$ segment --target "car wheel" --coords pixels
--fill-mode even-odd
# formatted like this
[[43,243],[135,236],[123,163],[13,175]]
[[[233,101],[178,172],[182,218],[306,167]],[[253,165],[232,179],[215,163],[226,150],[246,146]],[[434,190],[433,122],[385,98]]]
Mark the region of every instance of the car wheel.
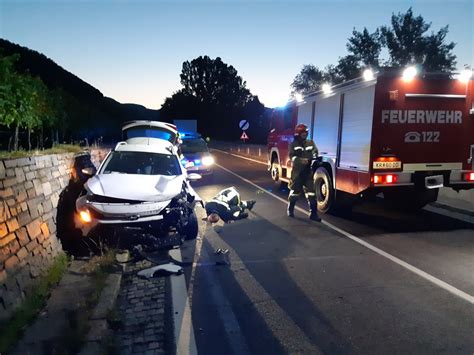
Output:
[[189,214],[188,217],[188,222],[184,228],[183,229],[185,240],[189,240],[196,239],[198,235],[198,222],[197,217],[195,211],[191,209]]

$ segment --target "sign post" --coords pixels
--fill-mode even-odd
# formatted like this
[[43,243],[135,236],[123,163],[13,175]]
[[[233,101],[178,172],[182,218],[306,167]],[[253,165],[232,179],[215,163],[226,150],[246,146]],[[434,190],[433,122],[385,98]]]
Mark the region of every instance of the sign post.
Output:
[[244,119],[239,122],[239,127],[242,131],[242,135],[241,135],[240,139],[244,141],[244,144],[249,138],[245,131],[249,129],[249,121]]

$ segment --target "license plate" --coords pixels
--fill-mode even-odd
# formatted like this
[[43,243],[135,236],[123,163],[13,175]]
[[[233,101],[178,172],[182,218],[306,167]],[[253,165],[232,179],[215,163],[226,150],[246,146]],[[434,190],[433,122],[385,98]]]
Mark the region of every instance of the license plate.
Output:
[[399,161],[394,161],[390,162],[373,162],[373,168],[376,169],[400,169],[401,167],[401,162]]

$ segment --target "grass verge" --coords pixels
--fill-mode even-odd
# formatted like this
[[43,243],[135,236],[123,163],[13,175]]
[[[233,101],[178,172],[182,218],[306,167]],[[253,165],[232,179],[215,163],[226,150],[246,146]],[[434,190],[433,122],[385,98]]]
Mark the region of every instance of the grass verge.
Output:
[[72,311],[68,315],[69,323],[69,327],[63,330],[63,334],[58,334],[52,352],[59,354],[78,354],[84,345],[89,330],[89,319],[94,309],[97,304],[103,289],[105,287],[107,278],[109,273],[114,271],[115,254],[113,250],[109,250],[105,255],[93,257],[89,263],[88,267],[83,270],[89,275],[90,291],[83,302],[81,307]]
[[33,150],[29,151],[25,150],[11,151],[13,152],[4,151],[0,151],[0,159],[12,159],[28,157],[36,156],[53,154],[72,153],[78,153],[84,151],[84,148],[77,145],[61,144],[48,149],[42,150]]
[[55,260],[45,275],[41,277],[38,283],[20,306],[7,321],[0,323],[0,354],[7,352],[15,343],[18,339],[23,329],[35,319],[37,315],[45,305],[51,290],[54,286],[58,284],[67,267],[68,260],[66,254],[60,254]]

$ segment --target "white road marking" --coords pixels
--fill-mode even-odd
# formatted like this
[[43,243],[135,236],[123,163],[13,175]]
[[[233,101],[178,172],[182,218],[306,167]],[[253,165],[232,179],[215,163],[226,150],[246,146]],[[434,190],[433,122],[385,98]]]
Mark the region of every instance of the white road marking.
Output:
[[[173,308],[174,328],[176,347],[176,354],[183,355],[189,354],[194,355],[198,354],[195,340],[191,314],[191,306],[190,301],[186,287],[185,277],[184,274],[170,277]],[[169,254],[172,258],[178,261],[182,261],[181,251],[178,249],[172,249]]]
[[267,166],[268,166],[268,164],[264,162],[247,157],[244,156],[231,153],[219,149],[213,148],[210,150],[215,150],[222,153],[233,156],[243,159],[251,161],[257,163]]
[[[200,277],[206,277],[210,281],[211,285],[208,289],[211,298],[216,306],[215,310],[218,314],[224,328],[227,339],[231,348],[235,354],[249,354],[250,352],[236,316],[232,309],[231,304],[229,303],[222,287],[215,275],[213,275],[212,271]],[[202,239],[201,242],[201,248],[199,252],[205,260],[211,260],[206,250],[202,250]],[[212,227],[206,225],[203,238],[212,231]],[[193,273],[200,264],[195,257],[193,265]]]
[[[322,221],[323,224],[359,244],[386,258],[410,271],[437,286],[444,289],[454,295],[474,305],[474,296],[470,295],[464,291],[460,290],[449,284],[402,260],[363,240],[349,233],[326,221]],[[218,164],[215,165],[220,168],[269,195],[286,204],[286,200],[263,188],[249,180]],[[305,214],[309,215],[309,212],[297,206],[296,209]]]
[[[229,250],[230,259],[231,265],[240,265],[238,273],[233,271],[233,276],[245,295],[250,299],[256,312],[260,315],[261,319],[272,333],[274,337],[280,344],[284,350],[284,353],[306,353],[315,355],[320,354],[306,334],[277,302],[255,278],[246,266],[249,263],[243,261],[235,250],[211,228],[208,228],[205,234],[211,236],[219,243],[219,247],[224,248]],[[230,343],[233,349],[235,354],[245,354],[249,353],[248,348],[230,304],[224,294],[221,286],[217,284],[215,287],[210,287],[210,291],[212,298],[225,301],[229,307],[216,307],[228,335]],[[216,265],[210,261],[197,265],[200,266]],[[208,256],[204,252],[205,259],[209,260]]]

